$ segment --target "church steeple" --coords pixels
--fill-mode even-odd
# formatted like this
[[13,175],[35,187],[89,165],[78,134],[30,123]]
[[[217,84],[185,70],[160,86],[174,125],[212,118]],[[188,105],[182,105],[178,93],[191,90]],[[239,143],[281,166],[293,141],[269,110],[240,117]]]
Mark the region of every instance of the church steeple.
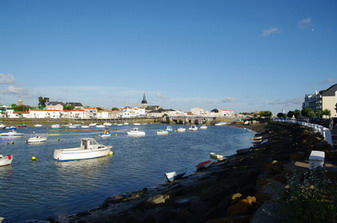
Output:
[[147,101],[145,93],[144,92],[143,98],[141,102],[141,107],[146,108],[147,106]]

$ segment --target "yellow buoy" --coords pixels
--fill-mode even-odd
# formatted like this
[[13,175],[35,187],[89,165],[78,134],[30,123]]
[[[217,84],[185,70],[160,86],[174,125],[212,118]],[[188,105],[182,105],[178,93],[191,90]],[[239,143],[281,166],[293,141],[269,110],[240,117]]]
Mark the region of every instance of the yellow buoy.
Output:
[[111,151],[107,154],[110,156],[114,155],[113,154],[113,152]]
[[31,157],[32,161],[36,161],[37,159],[37,157],[33,156],[32,155],[32,159]]

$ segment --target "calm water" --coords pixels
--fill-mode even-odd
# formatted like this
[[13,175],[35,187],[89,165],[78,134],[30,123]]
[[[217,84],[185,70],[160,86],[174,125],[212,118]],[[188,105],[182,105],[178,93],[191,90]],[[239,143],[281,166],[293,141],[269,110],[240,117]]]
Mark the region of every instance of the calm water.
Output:
[[[146,187],[151,187],[165,182],[164,173],[186,167],[193,173],[195,164],[209,159],[209,153],[214,152],[226,155],[231,155],[238,149],[251,146],[250,139],[254,133],[243,129],[227,126],[211,126],[206,130],[202,130],[195,132],[175,133],[164,136],[157,136],[156,131],[167,127],[163,125],[144,125],[138,127],[146,132],[146,137],[136,138],[127,137],[125,131],[134,126],[114,126],[110,129],[115,131],[113,136],[107,139],[102,139],[97,136],[101,130],[96,128],[88,129],[62,129],[56,130],[45,127],[39,128],[30,127],[18,129],[18,132],[23,132],[26,136],[15,139],[0,139],[0,154],[14,154],[14,159],[12,166],[0,167],[0,215],[10,222],[21,222],[27,219],[38,218],[42,219],[48,216],[60,218],[81,211],[96,207],[102,203],[105,198],[117,194],[134,191]],[[55,148],[63,148],[78,147],[81,137],[95,137],[101,143],[108,145],[113,145],[114,156],[90,160],[63,162],[57,162],[52,159],[52,155]],[[36,145],[26,145],[25,140],[34,132],[48,135],[48,143]],[[36,156],[38,161],[31,161],[31,156]],[[8,144],[13,140],[15,144]],[[179,126],[173,126],[174,130]]]

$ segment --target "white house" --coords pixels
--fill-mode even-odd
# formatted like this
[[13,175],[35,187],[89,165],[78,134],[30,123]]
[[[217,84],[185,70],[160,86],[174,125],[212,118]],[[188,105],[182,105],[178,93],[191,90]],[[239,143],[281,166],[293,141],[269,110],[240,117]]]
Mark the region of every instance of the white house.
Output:
[[35,109],[30,109],[29,112],[29,118],[50,118],[57,119],[62,117],[61,112],[62,111],[54,110],[49,110],[43,109],[45,110]]

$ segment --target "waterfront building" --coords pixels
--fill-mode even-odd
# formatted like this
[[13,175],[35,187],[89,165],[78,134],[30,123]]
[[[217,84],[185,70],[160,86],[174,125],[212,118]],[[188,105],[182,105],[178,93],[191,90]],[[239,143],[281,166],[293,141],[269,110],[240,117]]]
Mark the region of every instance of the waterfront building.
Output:
[[235,116],[235,112],[233,110],[229,109],[214,109],[212,110],[211,111],[210,116],[213,117],[233,117]]
[[29,114],[25,115],[24,119],[25,118],[50,118],[57,119],[62,117],[61,111],[56,110],[36,109],[30,109],[29,112]]
[[337,110],[336,112],[337,104],[337,84],[335,84],[330,87],[324,90],[318,91],[312,94],[306,94],[302,106],[303,109],[307,108],[311,108],[314,112],[326,110],[326,109],[330,111],[331,113],[331,117],[337,117]]
[[46,102],[46,105],[45,110],[51,110],[62,111],[63,109],[64,103],[56,101],[54,101],[48,102],[50,101]]
[[190,111],[193,115],[200,116],[204,115],[205,111],[204,109],[197,107],[196,108],[192,108]]

